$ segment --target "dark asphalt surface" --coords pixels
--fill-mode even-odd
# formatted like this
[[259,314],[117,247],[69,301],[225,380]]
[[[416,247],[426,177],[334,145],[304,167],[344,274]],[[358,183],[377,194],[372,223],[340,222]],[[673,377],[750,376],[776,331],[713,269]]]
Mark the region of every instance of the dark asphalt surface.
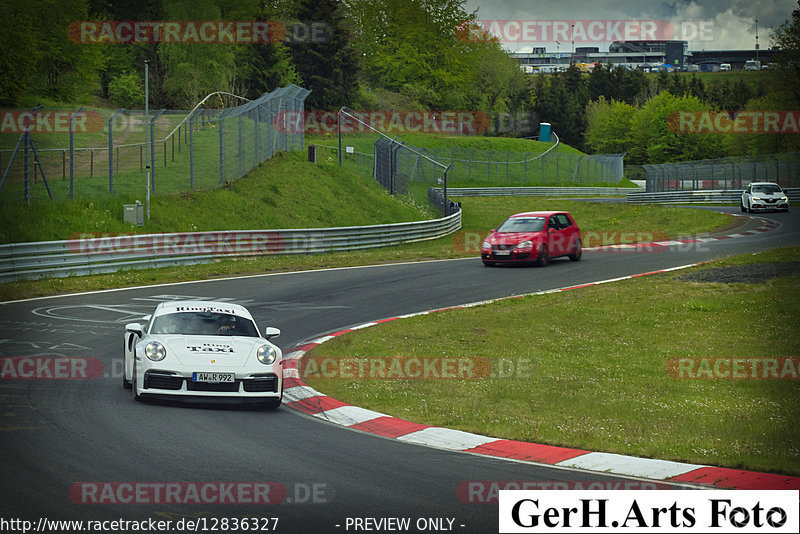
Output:
[[[547,268],[485,268],[478,257],[471,259],[282,274],[131,289],[0,304],[0,357],[32,356],[95,357],[103,362],[104,376],[93,380],[0,380],[0,481],[0,517],[32,519],[159,519],[245,517],[279,517],[277,532],[344,532],[347,517],[402,517],[454,519],[454,532],[496,532],[497,504],[463,503],[455,491],[465,481],[599,481],[628,479],[445,451],[403,443],[335,426],[284,407],[274,412],[221,407],[134,403],[120,380],[123,326],[149,312],[159,300],[175,298],[229,299],[248,307],[261,327],[269,325],[282,329],[278,344],[285,349],[326,333],[380,318],[505,296],[579,284],[782,246],[800,244],[800,212],[762,215],[780,222],[780,228],[755,236],[673,248],[659,253],[585,253],[583,261],[554,260]],[[70,499],[70,487],[80,482],[276,482],[287,488],[287,500],[280,504],[83,504]],[[317,499],[308,499],[309,488],[316,488]]]

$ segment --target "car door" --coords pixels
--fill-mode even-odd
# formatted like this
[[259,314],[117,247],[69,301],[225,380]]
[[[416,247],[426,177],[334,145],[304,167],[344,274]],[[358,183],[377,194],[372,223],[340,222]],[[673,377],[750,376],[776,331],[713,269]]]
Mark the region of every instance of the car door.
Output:
[[568,219],[565,214],[553,214],[549,219],[547,225],[548,247],[550,256],[559,256],[567,253],[568,247],[569,228],[570,224]]

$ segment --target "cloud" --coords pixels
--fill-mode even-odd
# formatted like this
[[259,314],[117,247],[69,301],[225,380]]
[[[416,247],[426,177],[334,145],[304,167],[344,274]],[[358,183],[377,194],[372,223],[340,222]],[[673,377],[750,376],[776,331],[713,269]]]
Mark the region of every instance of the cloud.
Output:
[[[761,48],[768,48],[770,44],[770,29],[778,26],[791,16],[792,10],[798,8],[797,0],[678,0],[656,2],[633,0],[596,0],[590,3],[583,0],[561,0],[557,2],[538,0],[468,0],[466,4],[467,12],[478,8],[478,18],[484,20],[518,20],[522,21],[539,20],[665,20],[670,22],[676,31],[675,38],[689,41],[689,50],[714,49],[753,49],[755,45],[755,20],[758,19],[758,35]],[[554,43],[539,43],[550,48],[554,47]],[[605,43],[596,43],[602,47]]]

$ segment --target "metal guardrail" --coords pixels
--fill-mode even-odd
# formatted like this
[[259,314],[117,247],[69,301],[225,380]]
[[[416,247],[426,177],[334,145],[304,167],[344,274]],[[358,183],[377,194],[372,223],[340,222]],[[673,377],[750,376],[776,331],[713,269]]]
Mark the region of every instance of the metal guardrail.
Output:
[[109,237],[95,237],[92,233],[75,240],[24,243],[0,245],[0,282],[56,277],[75,276],[116,272],[121,270],[204,263],[227,257],[333,252],[372,248],[438,238],[454,232],[461,227],[461,210],[449,216],[434,220],[367,226],[305,229],[201,232],[139,235],[126,234]]
[[[626,197],[626,203],[701,203],[718,202],[728,204],[738,204],[741,200],[742,190],[689,190],[685,191],[653,192],[638,192],[628,193]],[[790,202],[800,202],[800,188],[784,188]]]
[[558,187],[539,186],[535,187],[501,187],[479,188],[448,188],[448,197],[479,196],[541,196],[564,195],[624,195],[632,191],[639,192],[643,192],[644,188],[593,187]]

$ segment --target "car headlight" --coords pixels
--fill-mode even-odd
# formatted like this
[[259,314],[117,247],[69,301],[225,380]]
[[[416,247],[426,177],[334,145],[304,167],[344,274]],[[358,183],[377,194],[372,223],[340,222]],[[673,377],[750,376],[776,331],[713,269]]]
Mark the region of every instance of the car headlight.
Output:
[[152,341],[145,346],[145,354],[147,358],[153,361],[160,361],[164,359],[166,355],[166,350],[164,346],[160,343],[156,341]]
[[515,249],[518,250],[529,250],[533,248],[533,242],[530,240],[526,240],[516,245]]
[[482,253],[483,252],[490,252],[492,247],[490,243],[488,241],[484,241],[481,246]]
[[277,351],[272,347],[268,345],[262,345],[257,351],[257,359],[263,364],[268,365],[273,363],[277,358]]

